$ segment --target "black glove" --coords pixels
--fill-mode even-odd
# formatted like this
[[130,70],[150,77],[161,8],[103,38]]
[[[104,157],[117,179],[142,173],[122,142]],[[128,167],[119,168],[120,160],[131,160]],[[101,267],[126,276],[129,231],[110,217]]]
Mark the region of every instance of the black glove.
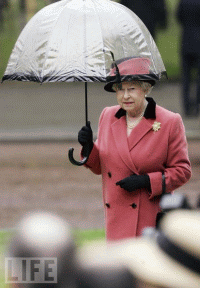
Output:
[[93,133],[90,124],[89,120],[86,125],[85,127],[84,125],[78,133],[78,142],[83,146],[82,155],[85,156],[89,156],[90,152],[91,153],[93,146]]
[[139,175],[133,174],[135,175],[132,175],[123,179],[122,180],[117,182],[116,185],[118,185],[122,188],[129,192],[130,192],[134,191],[138,189],[145,188],[151,191],[150,179],[148,175],[147,174],[143,175]]

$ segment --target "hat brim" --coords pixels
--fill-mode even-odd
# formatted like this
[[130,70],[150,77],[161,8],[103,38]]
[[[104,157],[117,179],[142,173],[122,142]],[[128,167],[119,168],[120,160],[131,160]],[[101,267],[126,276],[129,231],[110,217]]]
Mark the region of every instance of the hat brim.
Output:
[[[155,75],[151,74],[146,74],[142,75],[127,75],[121,76],[121,82],[141,81],[147,82],[154,86],[159,79],[160,78]],[[104,85],[104,90],[108,92],[115,92],[112,87],[114,86],[112,85],[117,83],[116,78],[117,77],[109,76],[111,77],[107,77],[107,82],[105,86]]]
[[105,265],[105,263],[112,265],[122,265],[128,268],[132,272],[133,277],[147,284],[155,286],[171,288],[200,288],[200,275],[192,272],[167,255],[162,251],[154,240],[147,237],[140,237],[140,238],[110,243],[110,247],[106,247],[105,243],[97,241],[91,245],[87,245],[80,249],[78,254],[79,262],[83,265],[90,267]]
[[137,278],[149,284],[164,287],[183,288],[187,288],[191,287],[195,288],[200,287],[200,275],[191,271],[180,264],[162,251],[157,244],[155,240],[147,238],[135,239],[137,240],[128,241],[116,249],[114,253],[126,265],[131,269],[132,273],[137,276]]

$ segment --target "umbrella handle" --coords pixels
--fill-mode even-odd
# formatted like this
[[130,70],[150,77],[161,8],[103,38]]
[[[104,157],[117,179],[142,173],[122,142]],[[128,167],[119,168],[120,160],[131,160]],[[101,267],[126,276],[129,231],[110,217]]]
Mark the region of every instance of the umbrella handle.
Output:
[[[71,163],[77,166],[81,166],[85,164],[87,161],[89,157],[89,154],[80,161],[76,161],[73,156],[73,154],[74,148],[70,148],[68,152],[68,157]],[[87,82],[85,82],[85,110],[86,126],[88,122],[88,110],[87,95]]]
[[76,161],[73,156],[73,154],[74,148],[70,148],[68,152],[68,157],[71,163],[77,166],[81,166],[85,164],[87,161],[89,157],[89,156],[84,157],[83,160],[79,161]]

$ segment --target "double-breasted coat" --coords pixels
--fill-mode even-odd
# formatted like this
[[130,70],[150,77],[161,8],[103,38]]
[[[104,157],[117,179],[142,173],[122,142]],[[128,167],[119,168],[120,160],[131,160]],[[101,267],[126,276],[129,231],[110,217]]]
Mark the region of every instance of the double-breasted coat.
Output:
[[[108,240],[118,240],[141,235],[144,228],[150,226],[155,226],[157,213],[160,211],[159,202],[162,191],[162,173],[164,172],[166,179],[166,192],[168,193],[179,187],[188,181],[191,176],[191,172],[184,126],[180,115],[167,110],[157,105],[152,98],[147,98],[148,104],[144,116],[139,124],[134,128],[128,137],[127,132],[125,112],[119,105],[108,107],[103,110],[99,120],[98,135],[89,158],[85,166],[90,169],[94,174],[102,174],[103,194],[103,201],[105,209],[106,235]],[[118,181],[135,173],[140,175],[148,174],[150,178],[151,192],[149,192],[145,189],[139,189],[133,192],[128,192],[116,185]],[[153,125],[155,121],[160,123],[160,128],[157,132],[153,130]]]

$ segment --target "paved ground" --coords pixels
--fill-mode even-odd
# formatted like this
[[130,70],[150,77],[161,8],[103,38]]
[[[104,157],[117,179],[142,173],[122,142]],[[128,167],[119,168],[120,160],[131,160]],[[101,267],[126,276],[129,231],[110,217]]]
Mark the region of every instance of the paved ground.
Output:
[[1,185],[0,190],[0,228],[13,227],[25,213],[38,210],[54,212],[66,218],[73,227],[84,228],[103,228],[103,210],[101,194],[101,180],[99,176],[95,176],[86,169],[82,167],[73,166],[69,161],[67,157],[67,152],[70,146],[76,147],[76,153],[79,148],[77,144],[66,142],[67,143],[27,144],[1,144],[0,147],[1,154],[0,159],[0,181]]
[[[72,145],[75,149],[75,157],[78,158],[79,146],[76,141],[71,144],[70,140],[77,138],[77,132],[84,123],[84,87],[82,83],[66,84],[42,85],[23,83],[5,83],[0,88],[0,184],[0,228],[13,227],[25,213],[35,210],[47,210],[58,214],[66,218],[72,226],[86,229],[91,228],[100,228],[104,226],[101,192],[101,176],[95,176],[85,168],[74,166],[70,164],[66,153]],[[192,179],[185,185],[176,191],[187,194],[191,203],[195,207],[200,191],[200,139],[199,135],[200,129],[200,118],[193,118],[187,119],[183,117],[189,144],[189,153],[192,164],[193,172]],[[103,91],[101,83],[96,84],[90,83],[89,88],[89,116],[95,133],[99,115],[104,106],[116,104],[115,95],[110,95]],[[176,84],[166,85],[161,84],[153,90],[152,95],[157,103],[173,111],[178,112],[183,116],[180,95],[180,86]],[[50,140],[46,143],[41,141],[33,142],[36,140]]]

